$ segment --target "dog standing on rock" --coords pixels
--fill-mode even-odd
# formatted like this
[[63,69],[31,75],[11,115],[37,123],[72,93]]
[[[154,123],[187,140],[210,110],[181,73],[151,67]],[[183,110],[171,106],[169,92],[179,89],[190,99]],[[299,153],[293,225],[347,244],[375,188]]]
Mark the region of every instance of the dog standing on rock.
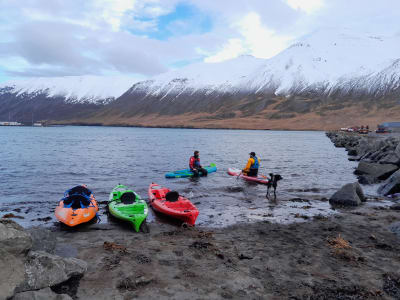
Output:
[[267,185],[267,191],[266,198],[269,199],[269,195],[271,187],[273,188],[274,196],[274,200],[276,200],[276,193],[277,185],[279,180],[283,179],[282,175],[270,173],[270,175],[269,173],[270,179]]

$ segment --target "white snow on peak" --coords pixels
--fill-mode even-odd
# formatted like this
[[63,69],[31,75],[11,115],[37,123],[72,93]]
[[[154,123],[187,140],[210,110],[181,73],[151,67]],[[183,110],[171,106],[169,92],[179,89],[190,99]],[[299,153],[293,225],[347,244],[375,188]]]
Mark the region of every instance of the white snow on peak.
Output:
[[98,76],[86,75],[84,76],[47,77],[38,77],[34,78],[8,81],[0,84],[0,89],[5,87],[12,88],[12,92],[20,96],[24,94],[33,95],[40,93],[45,93],[49,97],[60,96],[65,97],[66,101],[75,103],[79,102],[94,103],[104,103],[112,100],[120,96],[138,81],[131,77],[121,76]]
[[[266,60],[253,57],[254,56],[246,55],[237,58],[218,63],[197,63],[175,70],[158,75],[146,81],[142,82],[138,88],[143,88],[148,89],[150,95],[166,95],[172,92],[179,94],[186,90],[193,93],[199,90],[207,89],[211,92],[216,89],[221,92],[229,90],[238,86],[246,77],[264,64]],[[131,93],[137,89],[133,88]]]
[[340,81],[349,80],[356,77],[365,76],[375,72],[378,72],[392,64],[396,59],[400,58],[400,38],[395,36],[391,37],[384,37],[361,33],[354,34],[346,30],[339,31],[330,29],[331,30],[319,30],[302,38],[302,39],[274,57],[267,60],[265,66],[250,75],[246,85],[250,86],[257,91],[274,88],[277,94],[284,94],[293,89],[324,84],[328,87],[333,87]]

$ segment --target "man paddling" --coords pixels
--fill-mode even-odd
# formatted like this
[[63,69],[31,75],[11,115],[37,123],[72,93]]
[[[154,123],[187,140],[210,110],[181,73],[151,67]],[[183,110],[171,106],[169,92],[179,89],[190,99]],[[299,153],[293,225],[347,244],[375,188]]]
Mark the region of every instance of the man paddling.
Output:
[[198,173],[201,172],[202,176],[207,176],[208,173],[206,169],[202,168],[201,163],[200,165],[199,151],[194,151],[194,154],[191,158],[190,156],[189,165],[190,171],[194,173],[193,177],[197,177],[201,174]]
[[245,168],[242,171],[243,174],[247,176],[256,177],[257,177],[258,173],[259,165],[259,160],[256,155],[255,152],[251,152],[250,154],[249,152],[250,157]]

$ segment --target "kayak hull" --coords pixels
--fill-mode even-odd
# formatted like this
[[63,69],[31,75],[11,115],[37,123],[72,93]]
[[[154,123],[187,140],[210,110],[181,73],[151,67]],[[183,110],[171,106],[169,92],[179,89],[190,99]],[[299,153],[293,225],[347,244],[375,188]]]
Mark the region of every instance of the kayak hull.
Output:
[[265,176],[259,175],[256,177],[248,176],[241,174],[241,170],[234,168],[228,168],[228,169],[227,173],[232,176],[235,176],[243,179],[247,181],[254,182],[267,185],[269,181]]
[[[108,208],[111,215],[121,220],[126,221],[131,223],[137,233],[138,232],[142,223],[146,220],[148,213],[148,208],[146,202],[139,197],[135,192],[122,185],[117,185],[111,192],[109,198]],[[128,193],[135,195],[133,200],[128,202],[124,200],[124,193],[125,195]]]
[[[165,176],[167,178],[182,178],[193,177],[194,173],[189,170],[191,169],[183,169],[185,170],[180,170],[172,172],[166,173]],[[209,172],[207,173],[212,173],[217,171],[217,169],[216,165],[212,163],[208,166],[205,166],[204,169],[205,169]],[[202,175],[200,171],[200,176]]]
[[98,211],[98,205],[93,194],[90,194],[90,202],[91,202],[89,206],[85,208],[80,208],[74,209],[68,206],[64,206],[64,202],[65,201],[61,200],[55,210],[55,215],[58,221],[59,221],[70,227],[74,227],[80,224],[88,222],[95,218]]
[[190,200],[182,196],[179,196],[178,200],[173,202],[166,201],[165,195],[171,190],[167,188],[159,186],[158,184],[152,183],[149,187],[148,192],[149,198],[149,202],[153,209],[158,212],[173,218],[178,219],[189,225],[194,226],[197,218],[199,214],[199,212],[195,205],[192,204]]

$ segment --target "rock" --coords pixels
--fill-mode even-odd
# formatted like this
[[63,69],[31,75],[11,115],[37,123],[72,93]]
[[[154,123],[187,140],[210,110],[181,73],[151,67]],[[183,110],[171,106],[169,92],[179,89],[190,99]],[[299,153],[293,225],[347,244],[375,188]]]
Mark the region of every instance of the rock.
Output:
[[397,223],[394,223],[389,226],[389,230],[395,234],[395,236],[396,234],[399,239],[400,237],[400,222],[395,222]]
[[58,284],[67,280],[71,277],[82,275],[87,269],[87,265],[84,261],[74,258],[64,258],[41,251],[31,251],[28,255],[25,265],[25,280],[17,289],[18,292],[28,291],[29,290],[40,289]]
[[378,188],[378,193],[379,193],[386,196],[392,194],[399,193],[400,191],[400,170],[390,176],[390,178]]
[[400,157],[393,151],[386,154],[379,160],[380,165],[381,164],[387,164],[400,165]]
[[400,168],[396,165],[388,164],[368,163],[363,161],[361,161],[358,166],[354,173],[357,175],[369,175],[374,177],[380,180],[384,180],[386,179]]
[[348,151],[348,155],[351,156],[357,156],[357,150],[354,148],[350,148]]
[[392,205],[390,208],[390,209],[395,210],[399,210],[400,212],[400,203],[399,203]]
[[49,288],[39,290],[35,291],[30,291],[19,293],[16,294],[13,298],[13,300],[72,300],[72,299],[69,295],[65,294],[56,294]]
[[21,258],[14,255],[6,251],[0,247],[0,299],[6,299],[12,296],[17,286],[18,286],[24,281],[25,275],[25,270],[23,262]]
[[0,248],[10,253],[17,255],[23,254],[28,252],[32,245],[32,240],[30,235],[24,230],[22,226],[11,220],[5,219],[0,219]]
[[31,236],[33,241],[33,244],[31,250],[34,251],[44,251],[53,254],[55,250],[56,246],[56,234],[47,229],[39,227],[33,227],[26,230],[28,231]]
[[345,185],[339,190],[335,193],[332,196],[329,200],[329,203],[332,205],[355,206],[357,206],[366,201],[366,199],[363,193],[361,186],[356,182],[357,183],[350,183]]
[[378,182],[379,180],[376,178],[370,175],[361,175],[359,176],[358,177],[358,182],[361,184],[374,184]]
[[399,157],[400,157],[400,143],[398,143],[394,151],[395,154]]

